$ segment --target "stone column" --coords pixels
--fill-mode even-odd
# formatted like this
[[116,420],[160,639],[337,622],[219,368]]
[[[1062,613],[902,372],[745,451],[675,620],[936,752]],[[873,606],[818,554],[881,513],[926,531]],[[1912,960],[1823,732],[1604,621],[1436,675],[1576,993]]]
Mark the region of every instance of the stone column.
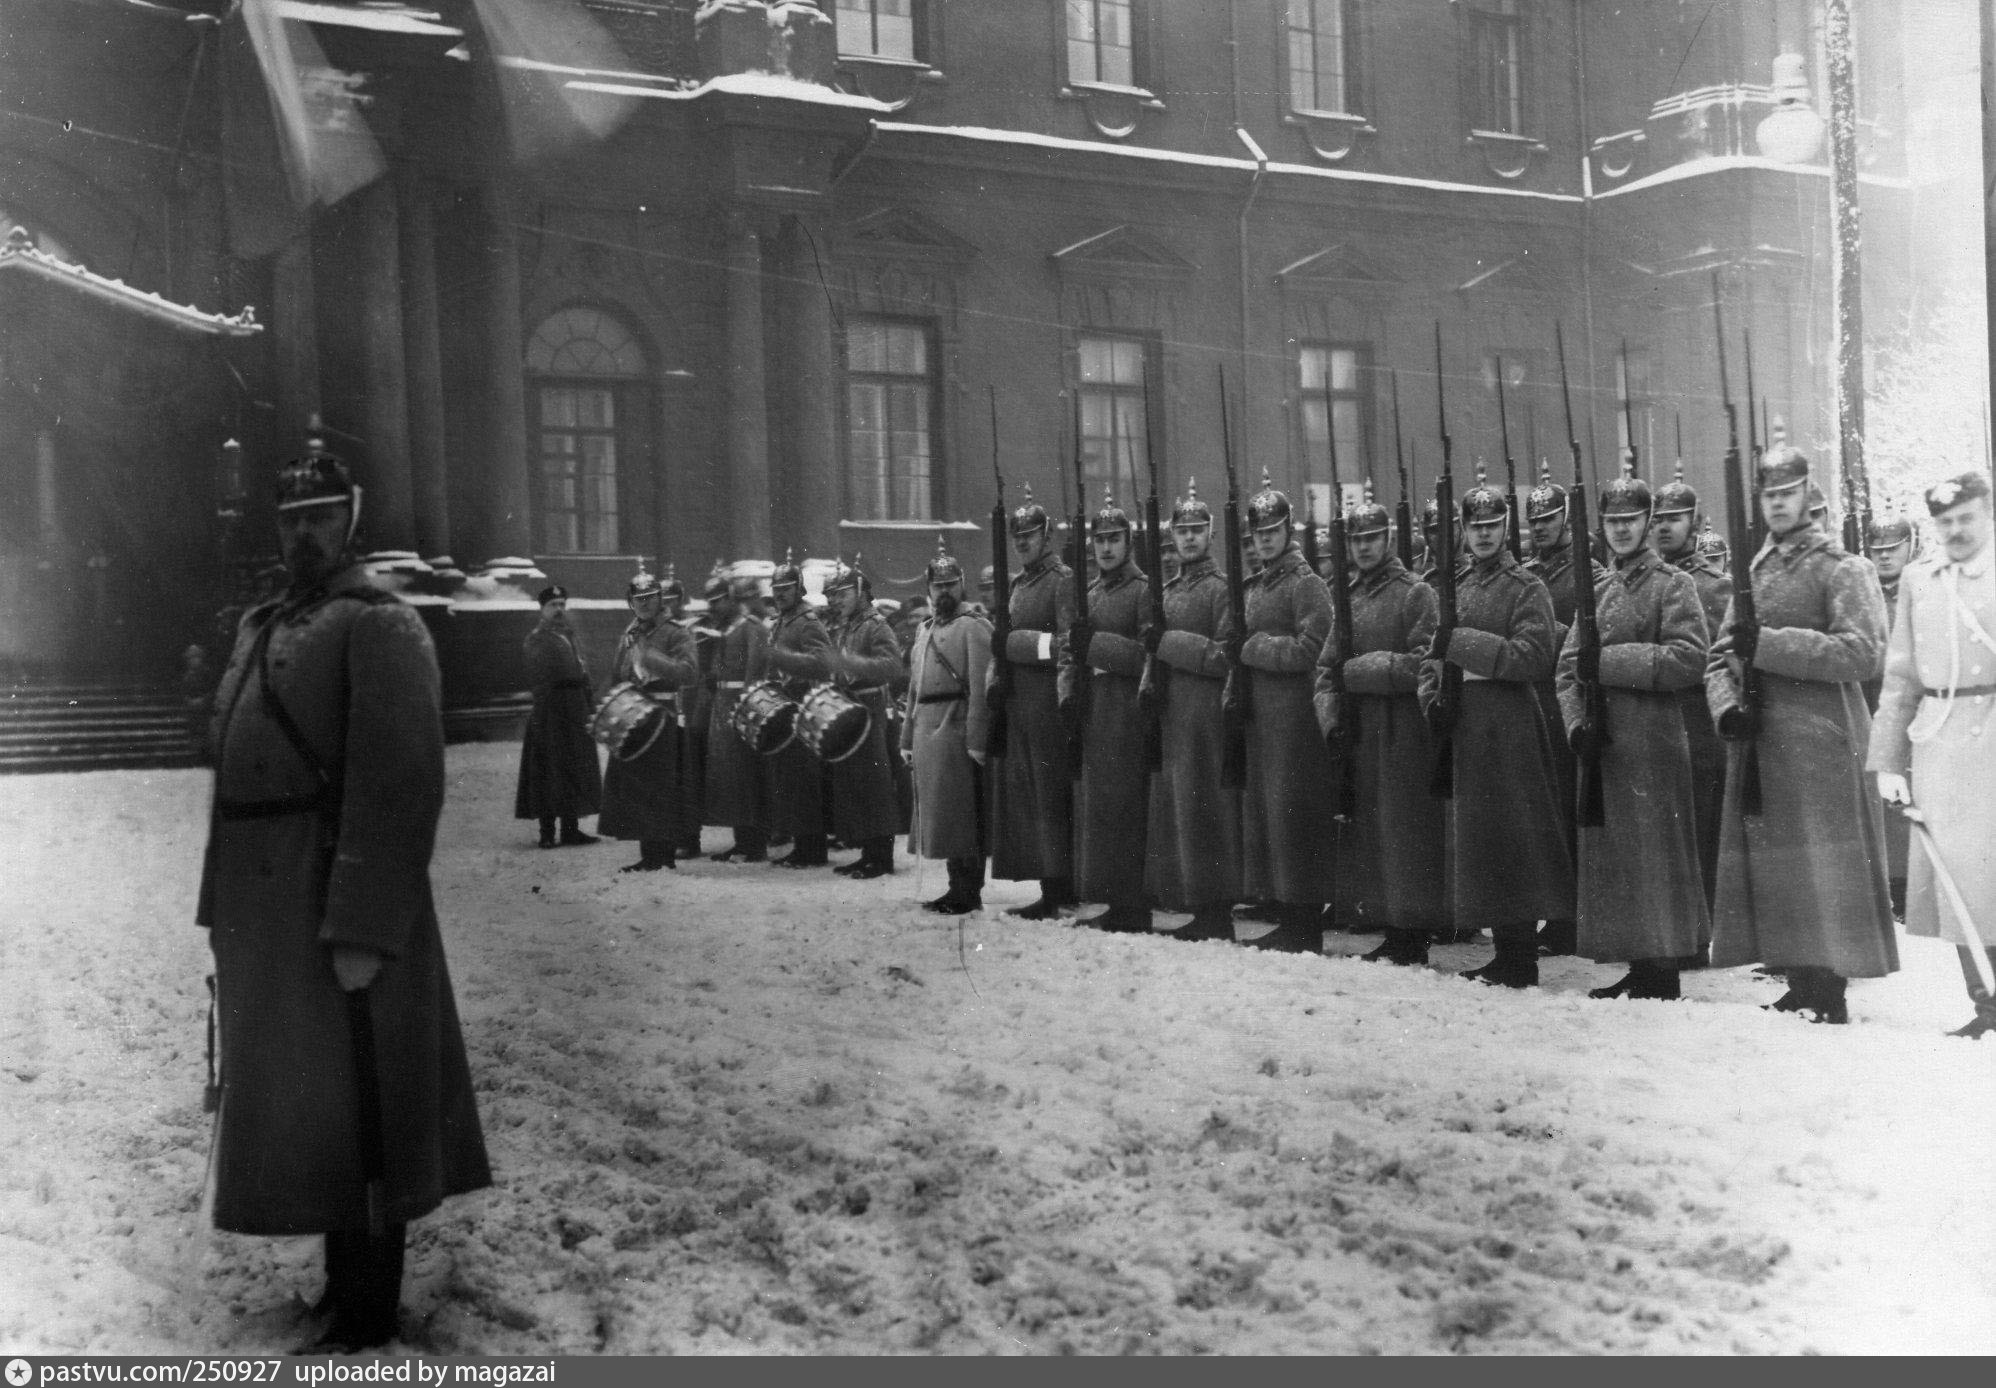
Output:
[[481,303],[478,326],[484,338],[486,447],[485,534],[492,552],[484,558],[531,556],[530,472],[527,438],[519,241],[511,196],[494,180],[481,188],[483,223]]
[[399,217],[402,306],[415,545],[418,553],[440,570],[453,568],[447,484],[448,473],[435,243],[435,210],[430,192],[418,175],[405,166],[399,173],[396,187]]
[[834,392],[837,377],[832,315],[827,289],[820,279],[821,269],[801,218],[792,218],[786,228],[785,331],[790,340],[789,407],[785,414],[792,433],[782,483],[795,533],[784,536],[818,556],[836,555],[839,544],[837,524],[842,508]]
[[373,550],[413,551],[416,544],[408,428],[408,403],[398,230],[394,189],[386,179],[378,180],[357,194],[360,241],[357,276],[362,326],[362,423],[367,461],[362,528]]
[[744,556],[769,555],[772,541],[771,492],[763,323],[762,236],[759,227],[746,217],[730,218],[726,256],[727,292],[726,323],[726,452],[732,484],[729,503],[732,514],[734,552]]
[[267,472],[273,476],[276,464],[301,450],[310,418],[321,411],[312,246],[309,234],[302,234],[281,248],[273,258],[272,285],[273,311],[271,325],[278,411],[274,432],[281,458],[268,460]]

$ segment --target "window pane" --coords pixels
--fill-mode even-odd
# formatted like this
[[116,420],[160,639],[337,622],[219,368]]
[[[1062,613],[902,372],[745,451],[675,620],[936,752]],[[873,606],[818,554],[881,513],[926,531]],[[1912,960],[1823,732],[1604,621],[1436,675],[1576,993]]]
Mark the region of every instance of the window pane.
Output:
[[544,387],[541,392],[542,423],[549,427],[573,427],[576,422],[576,392],[567,389]]
[[589,390],[578,392],[577,424],[585,428],[609,429],[614,427],[614,407],[612,394],[606,390]]
[[913,9],[913,0],[876,0],[877,7],[875,52],[880,56],[912,60],[916,57]]
[[1127,340],[1114,342],[1113,361],[1114,374],[1112,378],[1115,384],[1141,386],[1143,382],[1143,348],[1141,343]]
[[934,384],[929,372],[929,334],[923,325],[861,318],[848,326],[848,389],[847,490],[855,519],[926,519],[930,518],[931,413]]
[[884,369],[886,357],[885,340],[885,325],[876,321],[862,319],[853,321],[848,328],[848,357],[850,369],[856,372],[876,372]]
[[837,49],[842,53],[869,55],[875,53],[872,18],[868,0],[839,0],[836,21]]
[[885,370],[896,374],[927,375],[926,348],[926,335],[921,329],[907,325],[895,325],[888,330]]
[[1357,353],[1350,349],[1334,349],[1329,353],[1330,361],[1331,383],[1333,390],[1341,392],[1355,391],[1358,386],[1358,364]]
[[1291,31],[1289,38],[1288,57],[1291,81],[1291,106],[1299,110],[1317,110],[1314,44],[1308,30]]

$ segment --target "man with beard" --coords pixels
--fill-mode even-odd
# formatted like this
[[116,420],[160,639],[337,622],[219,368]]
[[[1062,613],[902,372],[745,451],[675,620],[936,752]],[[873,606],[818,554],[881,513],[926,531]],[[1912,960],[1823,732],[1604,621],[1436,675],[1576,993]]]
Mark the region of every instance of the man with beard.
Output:
[[1333,765],[1316,723],[1313,690],[1315,668],[1332,625],[1331,598],[1321,578],[1309,570],[1296,541],[1291,503],[1264,471],[1260,490],[1249,499],[1248,522],[1262,569],[1246,582],[1246,633],[1239,657],[1251,680],[1247,746],[1247,776],[1243,796],[1243,890],[1250,899],[1272,903],[1277,928],[1245,943],[1257,948],[1287,952],[1322,953],[1322,908],[1334,898],[1336,823],[1329,788]]
[[523,736],[514,817],[539,820],[539,848],[593,844],[599,839],[580,830],[577,818],[598,812],[603,784],[596,749],[588,731],[592,708],[592,691],[588,672],[566,612],[568,593],[558,585],[551,585],[539,593],[540,620],[523,642],[533,705]]
[[894,840],[900,826],[888,731],[887,709],[892,685],[903,669],[899,642],[868,599],[867,584],[856,563],[851,566],[841,563],[826,584],[825,595],[837,612],[831,660],[835,683],[845,695],[869,710],[868,733],[859,748],[831,766],[833,829],[843,842],[861,849],[858,861],[833,869],[836,874],[864,881],[894,872]]
[[[823,766],[799,738],[767,759],[769,770],[768,828],[772,837],[788,837],[794,842],[791,853],[773,862],[783,868],[802,869],[825,866],[829,863]],[[823,623],[805,602],[802,572],[789,553],[772,575],[771,586],[776,610],[766,659],[771,676],[782,681],[784,692],[792,701],[801,701],[813,685],[829,677],[833,645]]]
[[693,636],[665,616],[661,581],[641,567],[627,586],[627,601],[634,618],[620,638],[615,665],[615,681],[630,684],[658,705],[666,726],[638,755],[627,760],[620,752],[610,755],[598,828],[603,835],[640,842],[640,859],[619,869],[622,873],[675,869],[677,848],[684,835],[682,820],[694,812],[682,802],[681,765],[683,739],[678,717],[681,693],[700,678]]
[[1143,713],[1138,702],[1138,688],[1145,664],[1144,627],[1153,620],[1146,576],[1134,559],[1130,518],[1108,495],[1091,521],[1091,542],[1098,575],[1090,584],[1087,621],[1074,623],[1060,649],[1059,689],[1063,707],[1070,709],[1083,668],[1090,685],[1082,736],[1083,767],[1073,804],[1076,829],[1075,890],[1080,900],[1107,902],[1107,911],[1084,922],[1104,931],[1142,933],[1150,929],[1150,909],[1144,904],[1145,830],[1148,813],[1148,774]]
[[[1606,572],[1590,558],[1579,562],[1589,552],[1591,537],[1572,535],[1567,490],[1553,481],[1548,464],[1542,460],[1540,481],[1527,496],[1526,506],[1533,556],[1525,562],[1526,571],[1539,578],[1550,595],[1555,622],[1552,650],[1555,658],[1576,615],[1578,597],[1576,585],[1586,573],[1595,582]],[[1558,794],[1555,808],[1557,821],[1573,861],[1577,783],[1575,761],[1562,728],[1551,666],[1533,690],[1552,756]],[[1576,949],[1575,905],[1548,903],[1551,910],[1536,940],[1541,955],[1571,955]]]
[[1162,685],[1146,697],[1161,699],[1162,765],[1150,785],[1146,890],[1158,908],[1193,912],[1193,920],[1172,935],[1180,940],[1233,939],[1232,904],[1241,899],[1239,795],[1222,783],[1225,731],[1220,701],[1231,664],[1227,654],[1234,636],[1227,577],[1217,569],[1210,552],[1214,515],[1188,478],[1188,495],[1176,504],[1170,522],[1179,571],[1165,586],[1163,628],[1156,651]]
[[1404,965],[1426,964],[1431,937],[1449,929],[1443,803],[1427,791],[1434,749],[1418,698],[1420,668],[1435,635],[1439,603],[1432,587],[1409,572],[1394,553],[1391,521],[1385,507],[1369,499],[1346,517],[1347,545],[1355,570],[1350,579],[1352,629],[1351,658],[1343,663],[1344,706],[1339,708],[1332,686],[1332,671],[1340,645],[1334,632],[1319,657],[1314,689],[1319,725],[1328,740],[1352,719],[1354,831],[1347,839],[1353,849],[1340,863],[1341,876],[1361,862],[1370,865],[1363,894],[1351,892],[1362,919],[1383,921],[1385,939],[1365,959]]
[[1677,692],[1701,686],[1709,637],[1692,576],[1664,562],[1648,544],[1653,500],[1646,482],[1625,475],[1602,489],[1599,511],[1614,570],[1596,583],[1599,671],[1606,728],[1585,727],[1577,633],[1569,631],[1559,659],[1557,685],[1566,736],[1577,758],[1591,751],[1601,757],[1603,824],[1578,829],[1578,953],[1597,962],[1627,962],[1630,970],[1619,982],[1590,991],[1594,998],[1676,999],[1681,959],[1702,959],[1709,939],[1709,915],[1698,877],[1690,752]]
[[1058,637],[1072,625],[1074,599],[1070,571],[1052,547],[1050,516],[1033,498],[1029,484],[1022,504],[1008,519],[1011,547],[1021,566],[1010,582],[1010,629],[1004,649],[992,655],[1007,662],[1009,683],[1006,707],[1008,747],[996,769],[991,874],[1005,880],[1039,880],[1041,897],[1027,906],[1011,908],[1007,914],[1033,920],[1053,918],[1074,906],[1071,783],[1068,741],[1058,705]]
[[708,747],[703,822],[732,830],[733,842],[709,858],[720,863],[739,856],[745,863],[767,861],[767,770],[764,759],[735,733],[732,717],[745,689],[764,677],[768,634],[762,623],[746,613],[743,606],[756,596],[756,580],[746,577],[729,578],[718,573],[707,583],[708,623],[715,633],[708,640],[707,676],[712,684],[707,727],[702,731]]
[[1537,921],[1572,912],[1575,890],[1570,848],[1556,801],[1560,796],[1534,689],[1549,682],[1555,661],[1553,604],[1544,584],[1511,557],[1506,541],[1509,508],[1506,496],[1480,479],[1459,504],[1468,555],[1457,576],[1457,622],[1445,647],[1433,648],[1422,669],[1420,698],[1431,718],[1441,688],[1443,661],[1460,667],[1463,673],[1454,726],[1455,793],[1446,806],[1452,846],[1450,877],[1453,922],[1460,929],[1490,928],[1495,945],[1494,960],[1463,977],[1517,989],[1538,983]]
[[[1833,1025],[1847,1022],[1846,979],[1885,976],[1899,967],[1886,877],[1881,808],[1864,776],[1863,758],[1870,724],[1860,685],[1880,667],[1887,621],[1875,571],[1809,522],[1806,511],[1807,456],[1791,446],[1769,449],[1759,464],[1757,487],[1768,536],[1751,563],[1757,625],[1743,627],[1730,607],[1724,633],[1712,645],[1705,678],[1708,697],[1719,734],[1732,742],[1723,815],[1711,961],[1715,968],[1763,962],[1789,979],[1789,990],[1771,1008]],[[1761,792],[1760,814],[1742,814],[1740,772],[1748,737],[1755,743]],[[1758,717],[1741,705],[1742,670],[1750,664],[1761,675]]]
[[439,673],[431,640],[415,610],[369,584],[351,549],[362,498],[341,461],[316,449],[279,472],[276,512],[289,587],[245,615],[216,697],[214,802],[196,917],[214,948],[220,1070],[214,1164],[216,1228],[267,1237],[324,1234],[327,1284],[318,1309],[331,1315],[308,1352],[354,1352],[395,1338],[407,1222],[492,1182],[427,874],[445,787]]
[[[1996,833],[1996,718],[1996,589],[1990,483],[1986,475],[1974,469],[1930,487],[1925,499],[1940,537],[1940,553],[1905,570],[1898,617],[1890,641],[1878,718],[1872,728],[1867,764],[1886,803],[1907,807],[1917,787],[1919,810],[1993,966],[1996,960],[1990,933],[1996,926]],[[1923,851],[1912,865],[1904,920],[1909,934],[1945,938],[1957,946],[1976,1016],[1952,1035],[1974,1039],[1996,1029],[1996,1004],[1970,951],[1979,941],[1938,886],[1934,865]]]
[[992,657],[989,626],[966,610],[963,595],[964,574],[959,561],[938,542],[938,552],[925,571],[933,615],[918,628],[910,653],[910,678],[900,752],[913,769],[914,805],[909,850],[919,857],[946,860],[948,887],[944,895],[924,903],[925,910],[957,916],[981,909],[986,850],[984,781],[988,727],[988,666]]
[[[1731,590],[1730,575],[1724,561],[1706,552],[1694,531],[1700,503],[1695,490],[1684,481],[1680,463],[1673,480],[1655,493],[1651,535],[1654,549],[1662,560],[1690,576],[1696,588],[1709,639],[1720,631]],[[1680,713],[1689,743],[1699,867],[1708,913],[1716,884],[1720,817],[1723,803],[1726,753],[1713,725],[1702,682],[1682,689],[1678,695]]]

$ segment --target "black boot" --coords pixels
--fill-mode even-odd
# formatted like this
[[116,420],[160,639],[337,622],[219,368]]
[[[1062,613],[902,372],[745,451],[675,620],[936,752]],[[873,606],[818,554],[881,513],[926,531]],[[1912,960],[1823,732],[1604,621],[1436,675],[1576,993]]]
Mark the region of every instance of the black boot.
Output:
[[1679,970],[1675,959],[1661,959],[1637,960],[1632,967],[1627,995],[1631,999],[1666,1000],[1681,1000],[1681,992]]
[[984,878],[984,861],[980,859],[946,859],[949,889],[943,896],[923,904],[926,910],[947,915],[964,915],[982,908],[981,891]]
[[1275,929],[1253,939],[1240,942],[1251,948],[1276,952],[1322,954],[1321,904],[1316,903],[1273,903],[1278,924]]
[[1533,922],[1524,922],[1492,927],[1495,950],[1494,958],[1481,968],[1462,972],[1462,978],[1494,985],[1520,989],[1538,985],[1538,948]]
[[726,849],[709,855],[710,861],[725,862],[738,856],[745,862],[761,862],[767,860],[767,835],[760,827],[746,825],[733,826],[734,840]]
[[1637,982],[1638,976],[1634,967],[1615,983],[1606,986],[1589,990],[1588,995],[1591,999],[1608,1000],[1629,995]]
[[857,862],[843,869],[843,874],[855,880],[867,880],[894,873],[892,837],[883,836],[866,840],[863,845],[861,856]]
[[672,843],[667,840],[640,840],[641,857],[637,862],[626,865],[619,869],[620,872],[653,872],[663,869],[677,869]]
[[1845,1025],[1849,1021],[1846,997],[1846,979],[1830,970],[1824,969],[1818,971],[1813,1001],[1807,1017],[1812,1023],[1836,1025]]
[[1192,920],[1182,927],[1167,933],[1167,938],[1187,942],[1214,940],[1233,941],[1233,917],[1230,903],[1206,904],[1196,909]]
[[1151,934],[1151,911],[1140,902],[1114,902],[1107,911],[1085,923],[1095,929],[1110,933]]
[[539,818],[539,834],[538,847],[543,850],[557,848],[556,827],[556,819],[551,816],[544,816]]
[[1536,954],[1545,957],[1568,956],[1575,954],[1577,949],[1577,922],[1570,919],[1560,920],[1548,920],[1536,935]]
[[295,1352],[302,1354],[349,1354],[386,1345],[397,1336],[399,1295],[404,1266],[406,1225],[389,1225],[378,1240],[362,1232],[335,1232],[326,1234],[327,1292],[322,1304],[330,1304],[333,1321],[321,1335]]
[[824,866],[829,862],[827,850],[827,837],[823,834],[801,834],[796,836],[796,841],[791,853],[784,857],[774,860],[774,865],[787,868],[800,869]]
[[1028,920],[1041,920],[1054,919],[1071,913],[1071,908],[1077,904],[1071,881],[1059,878],[1040,879],[1041,897],[1030,905],[1008,909],[1006,914]]
[[577,817],[569,816],[561,818],[560,846],[587,846],[601,841],[598,836],[585,833],[580,829]]
[[[1949,1036],[1977,1039],[1996,1028],[1996,1001],[1982,983],[1973,955],[1966,946],[1958,946],[1958,954],[1966,982],[1969,996],[1975,1007],[1976,1016],[1963,1026],[1949,1032]],[[1987,951],[1991,965],[1996,967],[1996,947]]]
[[1422,931],[1388,927],[1382,944],[1360,957],[1367,962],[1381,962],[1405,966],[1426,966],[1429,962],[1427,933]]

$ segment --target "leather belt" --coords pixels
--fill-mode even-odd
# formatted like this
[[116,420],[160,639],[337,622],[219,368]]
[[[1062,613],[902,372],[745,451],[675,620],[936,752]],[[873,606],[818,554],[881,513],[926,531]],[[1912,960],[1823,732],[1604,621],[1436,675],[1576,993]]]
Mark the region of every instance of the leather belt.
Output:
[[231,800],[217,797],[214,807],[217,818],[226,822],[321,813],[340,804],[341,797],[338,787],[325,787],[308,793],[262,800]]
[[[1954,698],[1975,698],[1996,695],[1996,685],[1979,685],[1957,688],[1953,693]],[[1923,697],[1931,699],[1944,700],[1949,697],[1948,691],[1923,686],[1922,693]]]

